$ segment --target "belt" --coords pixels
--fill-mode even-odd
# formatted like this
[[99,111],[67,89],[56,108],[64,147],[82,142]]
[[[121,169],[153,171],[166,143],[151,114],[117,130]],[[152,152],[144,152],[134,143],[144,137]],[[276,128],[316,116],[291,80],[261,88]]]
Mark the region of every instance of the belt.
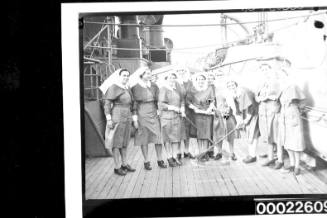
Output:
[[131,107],[131,104],[124,104],[116,103],[112,106],[115,107]]
[[266,99],[264,100],[262,101],[266,103],[269,102],[279,102],[276,100],[268,99]]
[[155,104],[155,101],[151,101],[143,102],[139,101],[141,102],[138,102],[139,105],[146,104]]

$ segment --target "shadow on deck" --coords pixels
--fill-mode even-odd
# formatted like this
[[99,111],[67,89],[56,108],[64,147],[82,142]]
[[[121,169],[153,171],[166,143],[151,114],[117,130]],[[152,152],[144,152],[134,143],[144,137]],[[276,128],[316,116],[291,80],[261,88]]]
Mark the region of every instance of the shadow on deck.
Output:
[[[131,143],[128,149],[128,159],[131,165],[136,168],[136,172],[127,174],[126,176],[118,176],[113,173],[114,164],[112,158],[94,158],[85,160],[85,199],[106,199],[139,198],[174,197],[220,196],[261,195],[284,194],[327,194],[327,168],[320,168],[315,171],[309,171],[303,168],[301,170],[301,174],[295,178],[293,174],[286,174],[268,167],[263,167],[259,164],[264,160],[260,158],[257,162],[249,164],[243,164],[242,159],[247,155],[246,148],[246,144],[239,140],[235,140],[235,153],[238,159],[235,161],[230,161],[225,158],[219,161],[211,160],[203,164],[199,163],[195,160],[183,159],[183,166],[172,168],[161,169],[157,166],[155,152],[153,144],[149,146],[149,155],[153,170],[149,171],[144,170],[143,165],[143,159],[140,148],[135,146]],[[193,154],[197,152],[195,139],[191,139],[191,149],[193,149]],[[262,153],[265,149],[263,145],[258,147],[258,153]],[[224,143],[224,150],[229,147]]]

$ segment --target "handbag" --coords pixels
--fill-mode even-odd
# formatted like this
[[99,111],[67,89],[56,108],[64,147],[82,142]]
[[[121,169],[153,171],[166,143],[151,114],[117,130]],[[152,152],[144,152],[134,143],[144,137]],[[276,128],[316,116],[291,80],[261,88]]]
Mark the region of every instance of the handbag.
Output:
[[112,156],[113,154],[112,150],[113,146],[114,137],[115,133],[117,130],[118,125],[114,124],[114,128],[108,128],[106,125],[105,138],[105,147],[108,152],[109,156]]

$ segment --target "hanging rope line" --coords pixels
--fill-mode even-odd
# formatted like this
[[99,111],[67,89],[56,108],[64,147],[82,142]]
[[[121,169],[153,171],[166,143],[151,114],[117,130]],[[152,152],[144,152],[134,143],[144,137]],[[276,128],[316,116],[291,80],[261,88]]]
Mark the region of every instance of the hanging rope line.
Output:
[[[122,48],[112,47],[98,46],[94,46],[88,45],[88,47],[102,49],[122,50],[139,51],[147,50],[152,51],[152,50],[161,51],[170,51],[179,52],[184,50],[201,49],[206,48],[210,48],[217,49],[217,47],[220,47],[220,49],[226,49],[234,46],[235,45],[225,46],[222,45],[231,44],[237,43],[241,41],[248,40],[248,38],[244,38],[246,39],[243,39],[227,42],[226,43],[214,44],[199,46],[194,47],[176,48],[171,49],[159,48],[147,48],[143,49],[133,48]],[[272,34],[279,31],[298,25],[300,23],[305,22],[305,20],[303,21],[299,21],[274,30],[269,32],[268,35]],[[202,52],[189,52],[192,53],[204,53]],[[301,18],[310,16],[311,15],[306,15],[308,16],[300,16],[303,17]],[[187,52],[182,52],[185,53],[189,53]]]
[[304,107],[308,110],[310,110],[319,112],[326,113],[327,115],[327,109],[323,109],[315,107],[307,106]]
[[302,120],[305,120],[309,122],[310,123],[314,123],[319,126],[325,128],[327,128],[327,125],[323,125],[319,123],[319,121],[309,119],[303,116],[300,116]]
[[[88,21],[84,21],[84,23],[92,24],[107,25],[127,26],[146,27],[193,27],[213,27],[229,25],[251,24],[256,23],[260,23],[260,21],[252,21],[235,23],[217,24],[172,24],[156,25],[136,24],[124,24],[114,23],[102,22]],[[326,12],[321,12],[313,14],[303,15],[296,16],[283,18],[273,19],[268,20],[265,22],[275,22],[289,20],[301,18],[316,16],[324,14],[326,14],[327,12],[325,11]]]

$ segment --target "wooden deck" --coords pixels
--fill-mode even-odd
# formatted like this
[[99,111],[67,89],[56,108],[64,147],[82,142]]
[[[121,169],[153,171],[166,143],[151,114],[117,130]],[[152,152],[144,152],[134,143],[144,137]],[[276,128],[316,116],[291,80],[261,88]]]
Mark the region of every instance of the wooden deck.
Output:
[[[112,173],[114,167],[112,158],[98,158],[86,159],[85,164],[85,199],[106,199],[139,198],[174,197],[219,196],[259,195],[282,194],[327,194],[327,167],[323,167],[314,171],[309,171],[303,168],[300,175],[295,178],[293,174],[286,174],[278,170],[260,166],[260,163],[265,159],[259,159],[256,163],[245,164],[241,161],[246,155],[246,145],[240,140],[235,141],[235,151],[238,161],[229,161],[226,159],[217,161],[211,160],[202,165],[195,160],[183,159],[183,166],[172,168],[160,169],[156,163],[156,157],[154,147],[150,145],[149,153],[153,170],[149,171],[144,170],[143,165],[143,159],[140,148],[131,144],[128,150],[128,160],[130,160],[130,165],[136,168],[136,172],[127,174],[126,176],[118,176]],[[196,141],[192,138],[191,145],[193,152],[197,152],[196,147]],[[260,154],[265,150],[263,145],[258,148]],[[224,144],[224,150],[228,149],[228,146]]]

